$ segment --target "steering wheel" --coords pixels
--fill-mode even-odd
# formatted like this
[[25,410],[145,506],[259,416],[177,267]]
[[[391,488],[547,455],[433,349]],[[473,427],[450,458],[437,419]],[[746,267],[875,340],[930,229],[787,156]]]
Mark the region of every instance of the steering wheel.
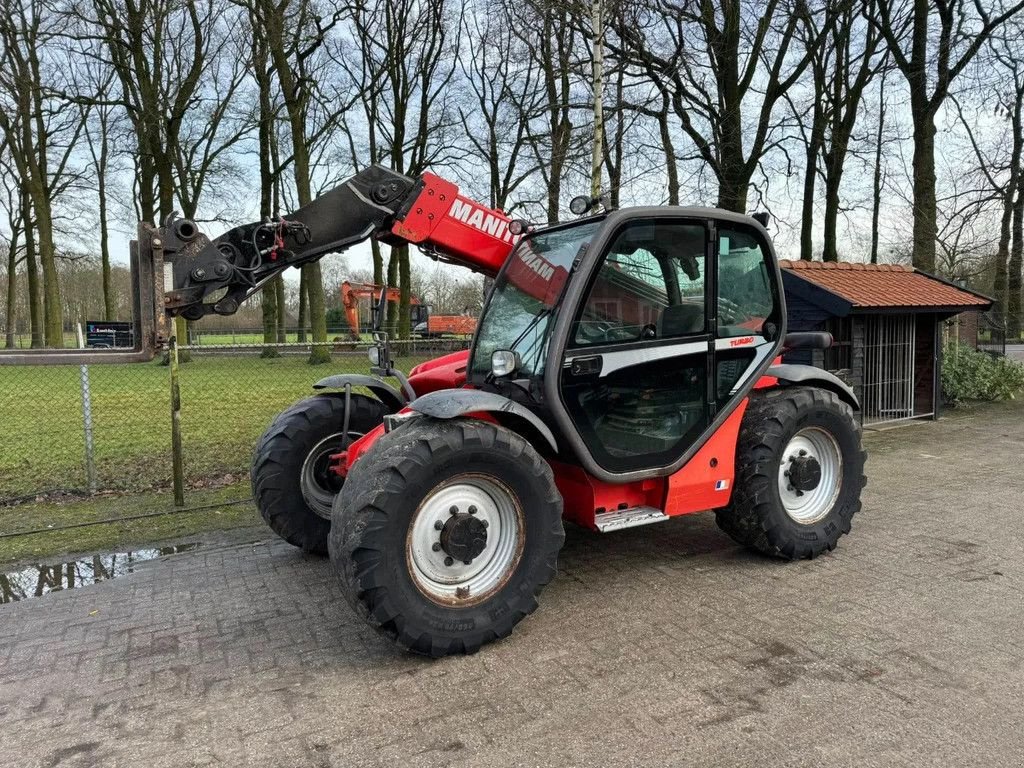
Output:
[[589,344],[613,343],[619,341],[627,341],[636,339],[634,334],[630,333],[624,328],[614,323],[607,321],[585,321],[580,324],[578,334]]
[[719,296],[718,303],[718,318],[720,323],[725,324],[738,324],[750,318],[748,313],[743,310],[741,306],[730,300]]

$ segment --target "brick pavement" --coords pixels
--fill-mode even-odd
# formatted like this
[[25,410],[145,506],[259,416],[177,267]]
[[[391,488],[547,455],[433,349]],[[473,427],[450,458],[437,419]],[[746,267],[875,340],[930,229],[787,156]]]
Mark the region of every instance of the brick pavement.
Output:
[[865,508],[837,552],[810,563],[780,564],[743,551],[717,531],[709,514],[603,536],[570,528],[558,577],[542,596],[541,608],[507,640],[470,657],[432,661],[400,654],[363,626],[338,596],[328,564],[275,542],[201,550],[147,563],[133,576],[0,608],[0,766],[328,766],[681,765],[1020,766],[1024,752],[1024,540],[1022,529],[1024,408],[1012,404],[871,436]]

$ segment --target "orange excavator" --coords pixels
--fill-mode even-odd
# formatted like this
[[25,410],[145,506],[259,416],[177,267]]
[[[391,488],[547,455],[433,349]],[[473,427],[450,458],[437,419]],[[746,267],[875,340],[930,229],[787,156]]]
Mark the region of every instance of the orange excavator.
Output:
[[[411,309],[411,328],[414,335],[422,337],[471,336],[476,330],[476,318],[468,315],[431,315],[430,306],[421,302],[417,296],[413,295],[410,297]],[[375,304],[379,299],[382,292],[386,290],[385,301],[397,303],[400,299],[399,289],[367,283],[356,283],[344,281],[340,289],[342,302],[350,329],[351,338],[355,341],[360,341],[359,301],[364,298],[370,298]]]

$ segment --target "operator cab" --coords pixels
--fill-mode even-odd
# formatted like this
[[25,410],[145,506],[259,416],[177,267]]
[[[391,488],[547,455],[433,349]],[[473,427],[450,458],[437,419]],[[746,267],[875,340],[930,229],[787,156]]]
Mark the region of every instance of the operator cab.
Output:
[[475,386],[495,389],[531,408],[554,428],[563,451],[596,477],[612,482],[676,471],[698,449],[741,401],[781,348],[785,314],[779,273],[770,240],[762,225],[750,217],[714,209],[661,207],[625,209],[532,233],[519,241],[498,277],[480,322],[471,357],[470,380]]

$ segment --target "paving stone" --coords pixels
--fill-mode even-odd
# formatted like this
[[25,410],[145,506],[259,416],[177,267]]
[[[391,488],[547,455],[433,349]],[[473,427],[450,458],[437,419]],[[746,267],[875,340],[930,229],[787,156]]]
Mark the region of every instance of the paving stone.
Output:
[[1020,766],[1024,740],[1024,533],[1020,513],[1024,489],[1024,407],[1004,406],[951,416],[939,422],[867,436],[870,482],[852,532],[835,552],[812,562],[782,564],[735,547],[704,514],[606,536],[570,528],[558,576],[542,596],[540,610],[505,640],[472,657],[430,661],[400,653],[363,625],[340,598],[329,564],[276,541],[184,553],[148,563],[127,577],[0,608],[0,766],[566,766],[661,765]]

